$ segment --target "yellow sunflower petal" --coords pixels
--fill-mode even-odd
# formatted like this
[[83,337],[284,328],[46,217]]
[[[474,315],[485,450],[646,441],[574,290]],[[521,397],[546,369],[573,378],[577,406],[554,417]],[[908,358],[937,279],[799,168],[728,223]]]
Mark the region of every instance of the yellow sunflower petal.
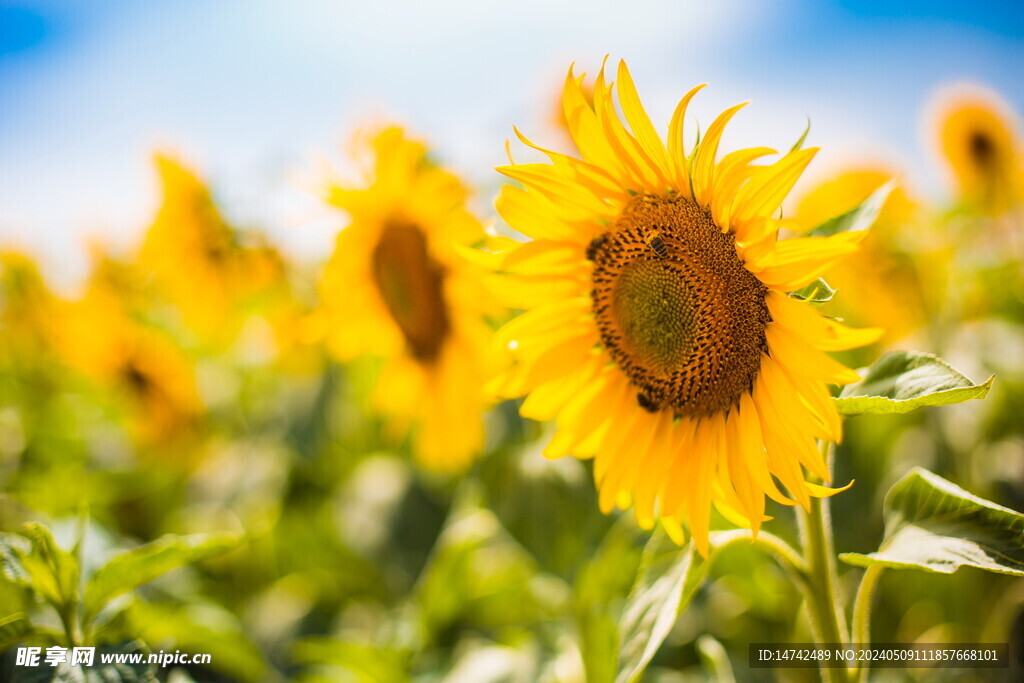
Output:
[[778,242],[771,255],[761,263],[756,264],[755,272],[760,280],[770,287],[784,291],[792,291],[808,284],[822,275],[836,260],[856,251],[858,243],[863,239],[863,233],[854,232],[822,237],[796,238]]
[[847,490],[856,482],[852,479],[849,483],[842,487],[834,488],[823,486],[808,482],[805,482],[805,486],[811,495],[817,498],[827,498]]
[[680,100],[674,112],[670,122],[668,137],[668,153],[672,163],[674,187],[678,191],[691,198],[689,184],[689,170],[687,166],[687,158],[684,148],[684,127],[686,111],[691,100],[707,84],[703,84],[694,87]]
[[747,237],[741,226],[753,219],[774,214],[816,154],[818,148],[809,148],[791,152],[774,164],[759,170],[738,192],[732,208],[731,224],[742,241]]
[[663,178],[667,178],[671,172],[667,151],[663,142],[650,120],[640,100],[630,73],[624,61],[620,61],[618,66],[617,79],[617,85],[620,103],[627,121],[634,135],[647,155],[653,161]]
[[553,459],[569,455],[575,447],[596,431],[601,424],[608,418],[607,405],[615,397],[614,380],[610,372],[602,372],[594,380],[583,387],[575,396],[570,399],[558,417],[558,428],[552,440],[543,450],[544,456]]
[[583,159],[605,170],[621,181],[625,174],[616,156],[603,135],[595,112],[587,102],[571,67],[567,75],[563,95],[563,109],[570,133],[576,146],[580,151]]
[[709,206],[714,179],[718,147],[726,126],[733,116],[748,103],[742,103],[732,107],[721,114],[715,119],[700,142],[691,169],[691,174],[694,198],[700,206]]
[[502,189],[495,203],[495,208],[502,219],[516,230],[528,236],[538,239],[561,240],[575,238],[580,239],[578,231],[559,214],[553,204],[536,193],[531,193],[521,188],[507,185]]
[[658,432],[658,419],[653,416],[645,416],[638,420],[631,435],[620,442],[620,451],[613,461],[601,483],[599,503],[604,510],[606,496],[611,496],[616,503],[625,495],[630,497],[640,470],[651,457],[650,446]]
[[[722,158],[716,169],[714,180],[715,184],[711,207],[716,223],[724,229],[729,229],[732,224],[731,217],[735,201],[736,194],[740,187],[749,180],[750,174],[749,168],[752,161],[758,158],[775,153],[771,148],[753,148],[733,152]],[[737,234],[737,238],[741,241],[747,236]]]
[[656,164],[649,156],[637,140],[626,128],[618,116],[612,96],[612,86],[605,84],[604,65],[595,82],[594,99],[594,110],[609,145],[620,160],[623,168],[628,169],[630,177],[625,186],[633,189],[656,188],[665,182]]
[[671,465],[675,446],[678,439],[677,429],[674,425],[675,419],[670,413],[664,412],[659,415],[658,424],[654,429],[653,442],[649,449],[639,473],[639,479],[636,489],[634,509],[638,523],[642,528],[651,529],[655,522],[655,504],[658,492],[664,481],[665,474]]
[[610,215],[611,209],[601,197],[586,187],[581,186],[554,167],[543,164],[518,164],[514,166],[506,166],[496,167],[497,171],[537,191],[559,207],[566,217],[579,219],[595,215]]
[[855,371],[846,367],[823,352],[803,342],[796,336],[777,323],[773,322],[766,325],[765,332],[771,355],[788,368],[792,368],[795,373],[821,381],[836,384],[847,384],[858,381],[860,377]]
[[695,478],[691,487],[691,494],[688,499],[688,519],[692,538],[702,556],[707,557],[709,550],[709,528],[714,476],[718,466],[718,459],[724,447],[724,416],[719,415],[710,418],[699,425],[698,430],[704,429],[707,433],[705,451],[696,461],[693,473]]
[[853,329],[821,315],[810,305],[776,291],[770,291],[766,299],[773,319],[788,330],[805,334],[815,348],[827,351],[838,351],[856,348],[873,343],[882,337],[883,330],[876,328]]
[[[593,381],[600,369],[599,360],[592,358],[590,361],[556,382],[549,382],[538,386],[532,390],[520,408],[520,413],[525,417],[540,421],[553,419],[587,382]],[[549,362],[559,359],[558,355],[552,354],[544,359]]]

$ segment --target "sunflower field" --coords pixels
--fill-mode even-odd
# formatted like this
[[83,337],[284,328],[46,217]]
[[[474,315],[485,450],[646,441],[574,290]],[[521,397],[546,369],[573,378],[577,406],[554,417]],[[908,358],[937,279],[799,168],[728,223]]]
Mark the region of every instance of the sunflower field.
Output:
[[[940,192],[922,193],[914,166],[879,152],[813,172],[829,138],[798,118],[793,139],[757,141],[760,100],[717,108],[697,81],[671,79],[671,102],[644,97],[644,70],[618,58],[586,56],[593,69],[554,59],[560,82],[528,102],[547,122],[536,128],[510,117],[492,147],[505,161],[467,174],[416,120],[370,113],[342,131],[343,144],[295,165],[288,190],[309,199],[331,242],[303,258],[279,244],[280,227],[253,221],[219,190],[218,175],[175,148],[153,144],[146,168],[155,202],[120,240],[101,233],[56,246],[88,263],[81,277],[70,277],[17,232],[0,204],[0,681],[556,683],[1012,681],[1024,680],[1024,136],[1013,98],[974,82],[938,90],[915,125],[945,176]],[[47,184],[47,202],[61,204],[64,190]]]

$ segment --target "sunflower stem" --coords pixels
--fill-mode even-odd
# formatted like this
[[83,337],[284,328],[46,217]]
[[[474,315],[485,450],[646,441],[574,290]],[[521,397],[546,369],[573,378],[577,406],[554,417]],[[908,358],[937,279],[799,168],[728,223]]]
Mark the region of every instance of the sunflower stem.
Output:
[[[865,572],[859,585],[854,604],[852,620],[852,640],[861,647],[866,647],[871,641],[870,625],[872,604],[876,586],[883,570],[881,565],[871,565]],[[866,681],[869,668],[868,662],[861,662],[857,672],[856,680]]]
[[808,579],[808,573],[807,566],[804,560],[796,550],[782,539],[769,533],[761,531],[755,537],[749,529],[737,529],[728,531],[718,532],[712,541],[712,545],[716,553],[727,547],[744,541],[765,551],[784,569],[802,591],[806,593],[810,586]]
[[[810,616],[815,637],[819,644],[848,644],[847,626],[839,594],[829,502],[827,498],[811,498],[809,511],[799,511],[803,544],[809,575],[810,590],[808,591]],[[822,675],[827,681],[836,682],[850,679],[850,670],[822,667]],[[826,462],[831,471],[834,446],[827,445]]]

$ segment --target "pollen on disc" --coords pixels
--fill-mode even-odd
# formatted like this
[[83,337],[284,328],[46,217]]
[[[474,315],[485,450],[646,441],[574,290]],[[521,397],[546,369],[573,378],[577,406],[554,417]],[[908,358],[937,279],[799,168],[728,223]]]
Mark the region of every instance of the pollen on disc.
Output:
[[770,318],[765,299],[767,288],[745,268],[737,253],[733,237],[718,228],[709,213],[682,196],[639,195],[627,205],[609,232],[594,241],[591,251],[594,260],[592,306],[604,346],[637,389],[639,405],[651,411],[670,410],[678,415],[698,417],[724,412],[736,404],[743,393],[750,390],[767,346],[764,329]]

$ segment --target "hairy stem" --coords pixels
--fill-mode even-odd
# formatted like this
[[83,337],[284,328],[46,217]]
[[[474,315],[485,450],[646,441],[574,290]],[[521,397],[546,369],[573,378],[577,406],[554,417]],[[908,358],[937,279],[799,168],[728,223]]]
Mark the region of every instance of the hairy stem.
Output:
[[[847,626],[839,593],[829,502],[827,498],[811,498],[809,511],[798,511],[810,586],[808,606],[815,638],[819,644],[826,643],[846,644],[848,640]],[[822,667],[822,676],[830,682],[847,680],[848,670]],[[828,444],[826,455],[827,464],[831,471],[834,447]]]
[[[862,646],[867,646],[871,640],[870,626],[872,602],[876,586],[883,570],[881,565],[871,565],[865,572],[860,582],[854,603],[852,625],[852,637],[854,642]],[[862,662],[857,672],[859,680],[866,681],[869,667],[868,662]]]

